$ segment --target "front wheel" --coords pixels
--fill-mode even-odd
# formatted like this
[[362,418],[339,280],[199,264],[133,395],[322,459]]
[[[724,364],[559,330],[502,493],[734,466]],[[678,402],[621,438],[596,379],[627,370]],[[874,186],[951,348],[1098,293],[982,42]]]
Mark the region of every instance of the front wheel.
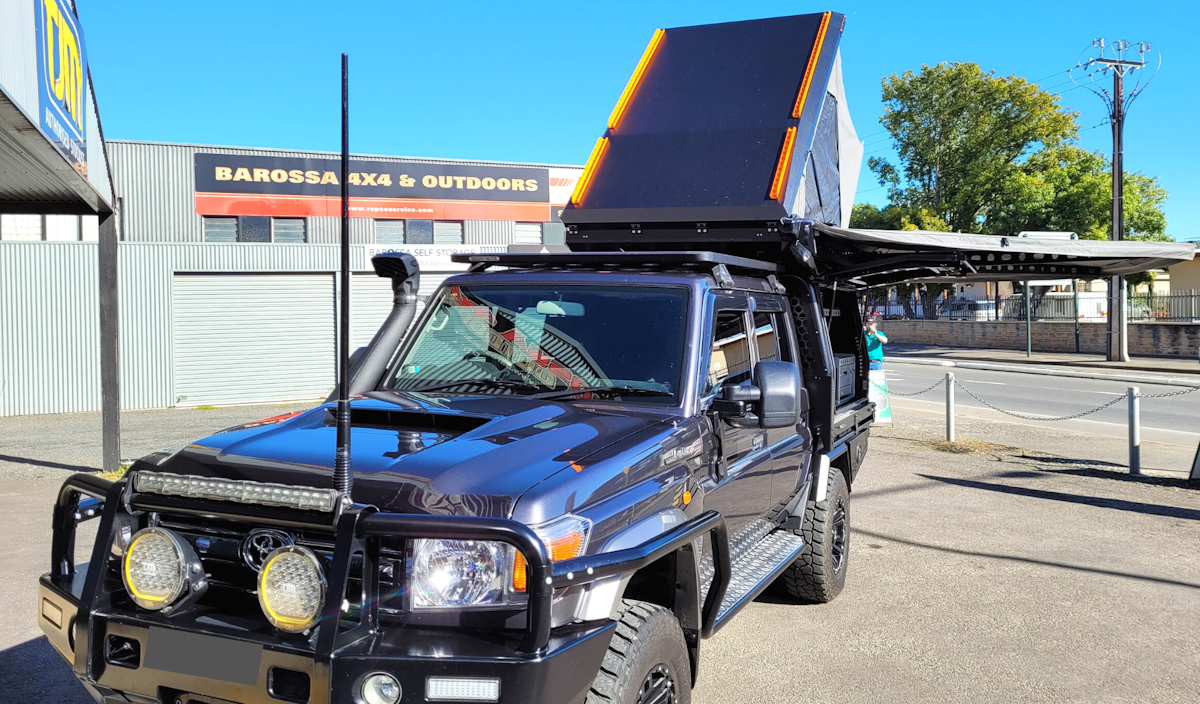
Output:
[[826,499],[821,502],[809,501],[806,506],[801,529],[796,531],[803,539],[805,544],[799,558],[783,572],[784,582],[789,593],[794,597],[810,603],[827,603],[840,593],[845,585],[849,553],[849,492],[842,471],[830,466],[829,471]]
[[621,615],[607,653],[586,698],[586,704],[690,704],[691,676],[688,654],[682,631],[674,614],[664,607],[641,601],[623,600]]

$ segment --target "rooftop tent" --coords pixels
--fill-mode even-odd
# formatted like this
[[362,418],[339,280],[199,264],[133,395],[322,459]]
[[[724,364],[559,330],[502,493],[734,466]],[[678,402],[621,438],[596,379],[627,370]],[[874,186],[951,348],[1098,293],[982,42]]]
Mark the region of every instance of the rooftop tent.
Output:
[[568,226],[568,243],[576,249],[605,248],[606,244],[647,245],[651,242],[695,241],[698,230],[713,242],[780,240],[776,228],[784,217],[806,218],[835,225],[847,225],[862,152],[844,101],[838,47],[844,23],[842,14],[826,13],[657,30],[614,110],[562,219]]
[[916,231],[852,230],[817,223],[812,241],[820,274],[824,278],[862,287],[917,280],[938,281],[1046,280],[1072,278],[1092,279],[1167,267],[1181,261],[1191,261],[1195,255],[1194,243],[1073,240]]

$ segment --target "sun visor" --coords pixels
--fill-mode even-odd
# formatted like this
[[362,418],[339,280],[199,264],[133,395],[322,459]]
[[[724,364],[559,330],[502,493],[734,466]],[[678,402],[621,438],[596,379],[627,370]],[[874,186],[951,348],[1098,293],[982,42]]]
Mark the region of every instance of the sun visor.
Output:
[[[754,223],[758,230],[789,215],[838,223],[844,220],[839,159],[839,119],[846,110],[828,91],[844,23],[843,14],[827,13],[657,30],[619,100],[561,218],[568,226],[568,244],[580,244],[580,234],[590,230],[593,244],[607,225],[616,232],[614,242],[639,240],[631,224],[654,230],[654,223],[685,223],[694,236],[696,223],[707,223],[714,234],[722,223]],[[807,171],[814,176],[802,184]]]
[[859,286],[885,285],[905,281],[959,281],[1091,279],[1164,268],[1195,257],[1195,245],[1191,243],[1124,241],[1064,240],[923,231],[898,231],[847,229],[817,224],[815,243],[823,277]]

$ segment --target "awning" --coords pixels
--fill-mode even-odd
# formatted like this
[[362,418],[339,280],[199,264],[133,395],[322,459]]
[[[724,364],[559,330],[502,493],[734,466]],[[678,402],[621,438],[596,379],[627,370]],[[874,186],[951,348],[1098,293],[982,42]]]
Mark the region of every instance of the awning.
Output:
[[845,229],[817,223],[816,254],[824,277],[858,286],[873,286],[908,281],[967,281],[1077,279],[1092,279],[1164,268],[1195,258],[1196,250],[1194,243],[1125,241],[1065,240],[923,231],[901,231]]

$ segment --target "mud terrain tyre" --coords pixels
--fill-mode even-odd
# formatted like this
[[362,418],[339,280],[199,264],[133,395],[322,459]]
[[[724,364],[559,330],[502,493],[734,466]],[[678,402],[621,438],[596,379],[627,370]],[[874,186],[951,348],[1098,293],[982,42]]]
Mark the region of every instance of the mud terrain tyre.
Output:
[[632,600],[622,600],[622,611],[611,642],[600,669],[586,697],[586,704],[690,704],[691,676],[688,653],[682,632],[672,611],[654,604]]
[[793,597],[808,603],[827,603],[840,593],[845,585],[849,554],[849,492],[843,474],[838,468],[830,467],[829,472],[826,499],[820,502],[807,501],[801,529],[796,531],[806,544],[797,560],[785,570],[783,577],[786,588]]

